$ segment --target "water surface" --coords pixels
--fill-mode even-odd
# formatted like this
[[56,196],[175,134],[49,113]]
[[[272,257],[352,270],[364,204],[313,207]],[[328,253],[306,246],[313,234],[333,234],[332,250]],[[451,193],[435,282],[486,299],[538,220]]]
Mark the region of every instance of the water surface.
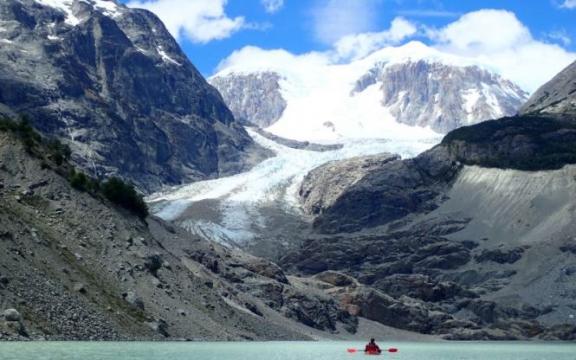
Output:
[[[350,360],[367,357],[361,353],[348,353],[345,349],[362,347],[362,343],[336,342],[249,342],[238,343],[232,342],[206,343],[156,343],[142,342],[120,343],[46,342],[37,342],[33,343],[0,343],[0,360],[7,360],[120,360],[236,360],[240,359],[255,360]],[[380,342],[381,348],[395,347],[399,349],[399,353],[385,353],[378,358],[401,360],[571,360],[576,359],[576,343],[566,343],[472,342],[412,343],[405,342],[395,343]]]

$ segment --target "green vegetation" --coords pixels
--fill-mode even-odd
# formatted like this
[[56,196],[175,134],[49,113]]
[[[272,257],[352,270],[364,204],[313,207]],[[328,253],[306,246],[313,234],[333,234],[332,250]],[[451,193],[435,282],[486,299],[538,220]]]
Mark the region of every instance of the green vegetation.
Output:
[[100,186],[100,182],[98,180],[88,176],[82,172],[78,171],[74,168],[72,168],[69,175],[68,179],[72,187],[78,190],[88,192],[96,196],[101,190]]
[[516,116],[497,120],[488,121],[476,125],[460,128],[453,131],[446,135],[442,142],[457,159],[464,164],[498,168],[525,170],[530,171],[559,169],[568,164],[576,164],[576,123],[575,119],[554,117],[534,116]]
[[129,210],[144,219],[148,214],[148,209],[146,204],[141,195],[138,194],[132,185],[124,182],[121,179],[113,177],[102,184],[102,192],[104,196],[112,202],[121,206]]
[[42,138],[33,128],[26,117],[21,117],[19,121],[15,122],[5,118],[0,119],[0,131],[8,131],[13,133],[20,138],[26,149],[30,153],[32,153],[36,145],[37,144],[42,141]]
[[42,169],[55,168],[56,172],[67,178],[71,186],[80,191],[86,192],[97,198],[105,198],[114,204],[128,210],[142,219],[148,215],[148,208],[143,198],[135,189],[133,185],[126,183],[119,178],[113,177],[102,183],[97,179],[93,178],[78,170],[70,164],[71,150],[68,146],[55,139],[46,139],[36,132],[25,117],[21,117],[18,122],[7,118],[0,117],[0,132],[10,132],[20,139],[28,153],[40,159]]

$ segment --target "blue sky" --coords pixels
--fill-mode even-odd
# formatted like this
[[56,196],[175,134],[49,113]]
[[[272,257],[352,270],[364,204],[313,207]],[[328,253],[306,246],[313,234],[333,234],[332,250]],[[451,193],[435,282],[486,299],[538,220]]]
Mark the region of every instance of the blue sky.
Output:
[[[392,21],[400,17],[419,29],[411,34],[382,45],[399,45],[403,42],[416,39],[428,44],[449,41],[444,38],[440,41],[441,31],[454,23],[458,23],[466,14],[483,9],[495,9],[506,10],[513,16],[500,23],[491,21],[489,13],[466,26],[461,27],[459,31],[472,34],[472,40],[456,38],[459,34],[451,35],[449,42],[471,42],[475,36],[486,35],[493,43],[510,36],[510,40],[505,45],[511,48],[518,46],[519,38],[528,36],[533,43],[556,45],[568,54],[576,53],[576,0],[129,0],[121,0],[131,6],[145,7],[157,13],[177,39],[196,67],[206,76],[212,75],[220,62],[237,50],[249,45],[264,49],[283,49],[292,54],[303,54],[313,51],[317,52],[330,51],[341,38],[347,35],[382,32],[390,29]],[[488,44],[487,48],[494,50],[493,44]]]

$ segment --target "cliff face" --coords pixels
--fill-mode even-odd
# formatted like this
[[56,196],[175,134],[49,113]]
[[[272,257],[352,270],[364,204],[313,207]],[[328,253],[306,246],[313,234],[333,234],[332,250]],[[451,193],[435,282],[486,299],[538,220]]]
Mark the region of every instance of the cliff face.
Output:
[[207,83],[186,57],[157,17],[147,11],[127,8],[113,1],[94,0],[82,1],[7,0],[0,3],[0,110],[11,115],[15,113],[29,115],[36,128],[48,135],[60,138],[72,146],[75,161],[90,172],[103,175],[115,173],[131,180],[143,190],[154,190],[165,184],[173,184],[237,172],[249,167],[264,156],[233,117],[216,90]]
[[374,67],[370,72],[357,82],[355,92],[362,92],[367,84],[379,84],[383,96],[381,105],[388,107],[398,122],[425,127],[429,127],[441,133],[446,133],[457,128],[504,116],[514,115],[527,97],[527,93],[511,82],[497,75],[473,66],[460,67],[422,60],[422,61]]
[[222,77],[215,77],[210,79],[210,83],[218,89],[222,95],[226,103],[234,114],[236,119],[245,123],[256,125],[262,128],[266,128],[276,122],[282,115],[287,105],[286,100],[282,97],[280,82],[281,78],[276,72],[260,72],[262,73],[238,74],[232,74]]

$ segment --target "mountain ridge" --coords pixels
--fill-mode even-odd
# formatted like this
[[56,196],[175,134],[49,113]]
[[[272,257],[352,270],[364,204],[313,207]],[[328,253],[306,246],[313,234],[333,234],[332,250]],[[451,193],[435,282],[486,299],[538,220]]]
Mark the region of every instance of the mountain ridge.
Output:
[[[208,80],[221,91],[225,100],[237,117],[265,128],[276,135],[303,141],[328,141],[336,142],[341,138],[432,136],[434,132],[445,133],[458,127],[498,117],[514,115],[527,97],[527,93],[513,83],[467,59],[441,53],[422,44],[415,42],[396,48],[385,48],[359,60],[342,64],[301,64],[295,63],[260,65],[229,65]],[[302,118],[314,118],[304,122]],[[262,87],[268,90],[261,92]]]

